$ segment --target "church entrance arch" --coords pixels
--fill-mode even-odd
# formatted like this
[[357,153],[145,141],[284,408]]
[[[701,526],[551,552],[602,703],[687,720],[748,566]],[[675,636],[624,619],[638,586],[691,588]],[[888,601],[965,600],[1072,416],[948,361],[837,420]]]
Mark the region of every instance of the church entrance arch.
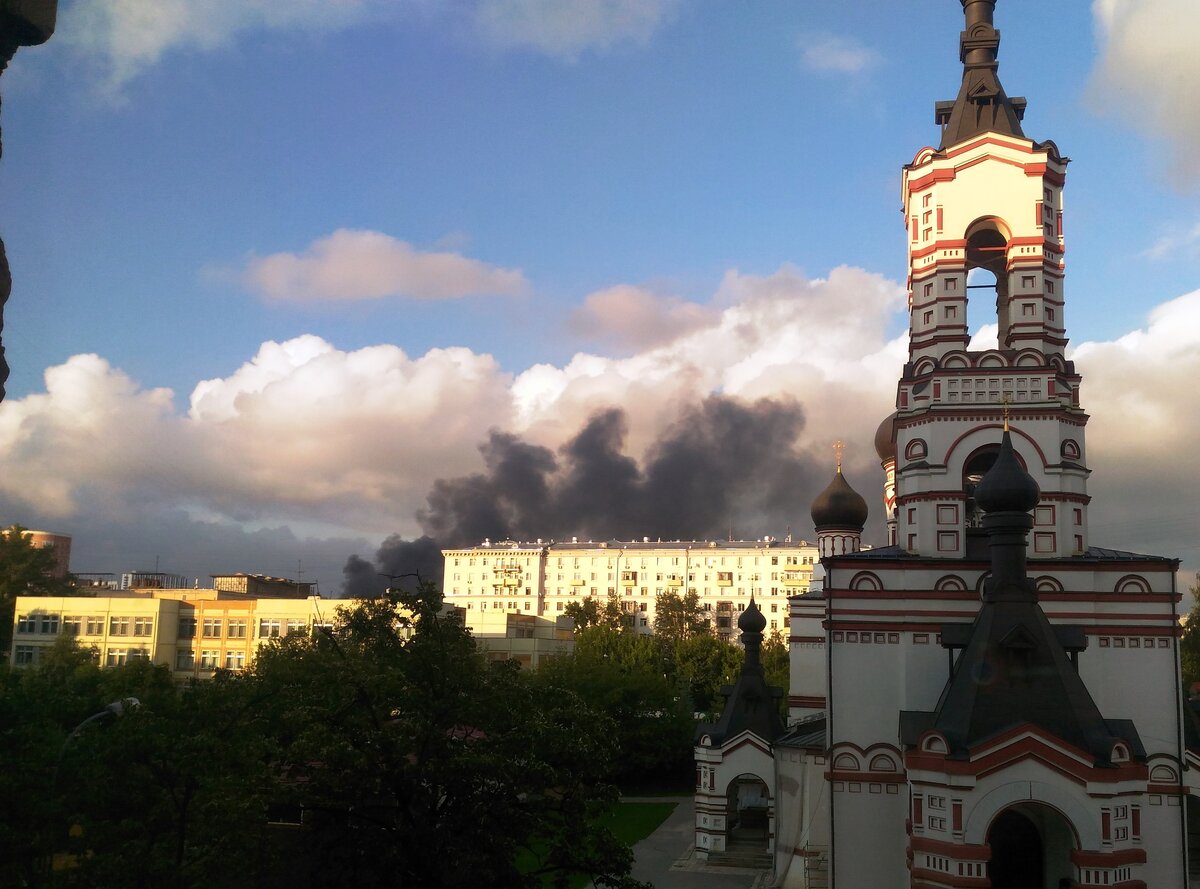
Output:
[[1006,808],[994,819],[988,830],[987,839],[991,852],[987,873],[993,889],[1058,889],[1063,878],[1074,878],[1075,868],[1071,860],[1071,851],[1076,846],[1074,832],[1070,824],[1061,814],[1047,806],[1027,803]]
[[764,781],[756,775],[745,773],[738,776],[731,781],[727,791],[727,849],[735,846],[765,850],[769,848],[770,809],[771,805],[769,789]]

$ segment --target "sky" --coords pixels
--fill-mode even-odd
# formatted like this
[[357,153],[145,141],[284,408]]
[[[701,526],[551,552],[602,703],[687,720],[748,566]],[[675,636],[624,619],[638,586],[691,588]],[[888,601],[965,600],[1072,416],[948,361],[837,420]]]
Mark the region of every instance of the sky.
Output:
[[[514,534],[606,537],[811,534],[808,505],[833,472],[833,440],[844,440],[846,475],[873,507],[867,537],[880,542],[882,474],[870,442],[892,405],[905,350],[905,230],[900,208],[900,167],[938,138],[932,104],[958,93],[961,7],[953,0],[888,1],[803,0],[61,0],[57,35],[42,47],[21,49],[3,77],[0,225],[15,279],[2,334],[12,372],[0,410],[0,521],[72,534],[75,572],[162,570],[199,578],[229,570],[298,576],[336,595],[349,556],[371,560],[384,539]],[[1065,195],[1067,328],[1088,414],[1092,544],[1182,558],[1185,580],[1200,567],[1200,462],[1190,456],[1200,435],[1200,62],[1200,5],[1191,0],[1099,0],[1066,4],[999,0],[1000,76],[1009,94],[1028,97],[1025,132],[1072,157]],[[983,344],[995,329],[984,307],[968,319]],[[473,496],[499,503],[488,519]]]

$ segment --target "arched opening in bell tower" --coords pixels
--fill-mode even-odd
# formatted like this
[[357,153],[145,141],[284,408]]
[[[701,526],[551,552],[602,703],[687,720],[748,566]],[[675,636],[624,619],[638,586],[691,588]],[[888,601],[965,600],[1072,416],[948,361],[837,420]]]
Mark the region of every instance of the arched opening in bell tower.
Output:
[[986,473],[991,469],[997,458],[1001,447],[997,444],[989,444],[973,452],[964,463],[962,478],[964,501],[965,528],[969,535],[972,531],[981,532],[982,526],[983,512],[977,503],[975,497],[976,488]]
[[[972,270],[976,269],[989,274],[972,276],[978,283],[968,285],[969,290],[993,290],[998,332],[998,347],[1004,349],[1007,344],[1011,320],[1009,316],[1009,292],[1007,268],[1007,260],[1010,231],[1003,221],[993,217],[987,217],[977,220],[968,227],[965,238],[967,242],[966,265],[969,277]],[[989,284],[989,277],[995,281]]]

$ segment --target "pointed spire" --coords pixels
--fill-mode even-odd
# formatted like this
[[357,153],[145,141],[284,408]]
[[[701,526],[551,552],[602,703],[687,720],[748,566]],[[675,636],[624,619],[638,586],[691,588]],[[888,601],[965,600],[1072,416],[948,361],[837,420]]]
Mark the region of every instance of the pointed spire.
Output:
[[997,76],[1000,33],[994,28],[993,17],[996,0],[961,0],[965,17],[965,29],[960,36],[960,60],[963,65],[963,79],[958,97],[952,102],[938,102],[936,108],[936,122],[943,127],[940,149],[945,149],[986,131],[1024,138],[1021,123],[1026,103],[1023,98],[1008,98]]

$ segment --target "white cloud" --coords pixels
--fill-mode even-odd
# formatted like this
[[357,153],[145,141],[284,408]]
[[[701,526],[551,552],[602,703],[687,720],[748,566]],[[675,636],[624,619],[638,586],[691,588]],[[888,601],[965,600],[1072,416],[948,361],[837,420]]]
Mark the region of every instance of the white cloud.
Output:
[[827,279],[809,279],[789,265],[766,277],[729,271],[712,302],[726,306],[716,321],[664,345],[622,359],[579,354],[562,368],[539,364],[519,375],[512,386],[518,425],[542,441],[562,441],[597,407],[618,403],[630,414],[633,449],[643,448],[680,408],[714,391],[750,399],[787,393],[804,403],[811,417],[805,435],[813,447],[831,436],[848,438],[860,433],[868,443],[877,424],[888,411],[904,355],[904,342],[885,338],[888,320],[905,305],[903,288],[881,276],[842,266],[832,271]]
[[711,308],[670,296],[661,296],[643,288],[630,285],[618,285],[588,295],[581,306],[572,315],[568,324],[576,334],[590,341],[623,349],[640,350],[670,342],[714,321],[718,314]]
[[1200,5],[1192,0],[1094,0],[1092,8],[1101,47],[1100,56],[1092,75],[1091,92],[1092,104],[1102,113],[1114,113],[1152,137],[1165,138],[1172,149],[1172,170],[1181,183],[1200,184],[1200,155],[1194,149],[1200,138],[1200,104],[1195,97],[1200,91],[1200,54],[1195,51],[1195,35],[1200,32]]
[[243,32],[268,29],[337,29],[351,26],[396,5],[391,0],[76,0],[61,11],[57,37],[102,65],[106,87],[115,94],[141,71],[156,64],[166,53],[179,49],[208,51],[225,46]]
[[857,74],[875,66],[881,61],[880,55],[874,50],[849,37],[825,33],[802,34],[798,42],[801,53],[801,59],[805,67],[822,73],[843,74]]
[[1091,539],[1098,544],[1185,557],[1191,570],[1200,568],[1194,532],[1200,515],[1195,493],[1200,490],[1200,465],[1190,457],[1200,436],[1200,413],[1196,409],[1195,381],[1200,378],[1200,290],[1156,306],[1146,326],[1110,342],[1084,342],[1071,354],[1083,376],[1082,403],[1091,416],[1087,431],[1089,465],[1094,471],[1088,487],[1094,499],[1090,515],[1095,524]]
[[400,296],[422,299],[449,299],[482,294],[514,295],[525,291],[527,283],[521,271],[496,267],[452,252],[423,252],[404,242],[378,232],[342,229],[315,241],[302,253],[283,252],[249,259],[242,280],[250,290],[270,298],[284,300],[356,300]]
[[487,40],[501,47],[527,48],[571,60],[588,50],[603,51],[620,44],[644,45],[675,13],[680,0],[479,0],[476,16],[477,27]]
[[[637,456],[688,407],[712,392],[748,399],[788,395],[801,403],[807,420],[796,444],[808,453],[828,457],[833,439],[848,441],[847,468],[867,498],[878,469],[871,442],[877,423],[892,410],[896,382],[906,355],[905,337],[889,338],[888,327],[904,311],[904,287],[879,275],[843,266],[816,280],[787,265],[766,277],[729,271],[713,295],[710,323],[626,357],[579,353],[564,365],[535,365],[512,377],[492,357],[463,349],[435,349],[416,357],[388,344],[347,352],[313,335],[263,344],[256,355],[226,376],[197,383],[183,411],[165,389],[144,389],[94,354],[77,356],[46,372],[46,392],[0,403],[0,507],[10,516],[37,514],[59,526],[102,514],[129,528],[136,518],[181,510],[188,517],[252,528],[318,528],[322,537],[417,532],[413,516],[436,478],[459,476],[480,469],[478,445],[494,427],[554,448],[568,440],[597,408],[618,405],[628,412],[630,452]],[[1189,457],[1200,434],[1194,381],[1200,377],[1200,296],[1200,290],[1156,307],[1144,327],[1111,342],[1085,342],[1071,354],[1084,376],[1083,405],[1091,417],[1087,432],[1094,543],[1199,559],[1193,535],[1200,465]]]
[[1171,231],[1161,237],[1152,245],[1143,252],[1144,257],[1154,260],[1165,260],[1174,258],[1200,255],[1200,222],[1189,228],[1176,231]]

